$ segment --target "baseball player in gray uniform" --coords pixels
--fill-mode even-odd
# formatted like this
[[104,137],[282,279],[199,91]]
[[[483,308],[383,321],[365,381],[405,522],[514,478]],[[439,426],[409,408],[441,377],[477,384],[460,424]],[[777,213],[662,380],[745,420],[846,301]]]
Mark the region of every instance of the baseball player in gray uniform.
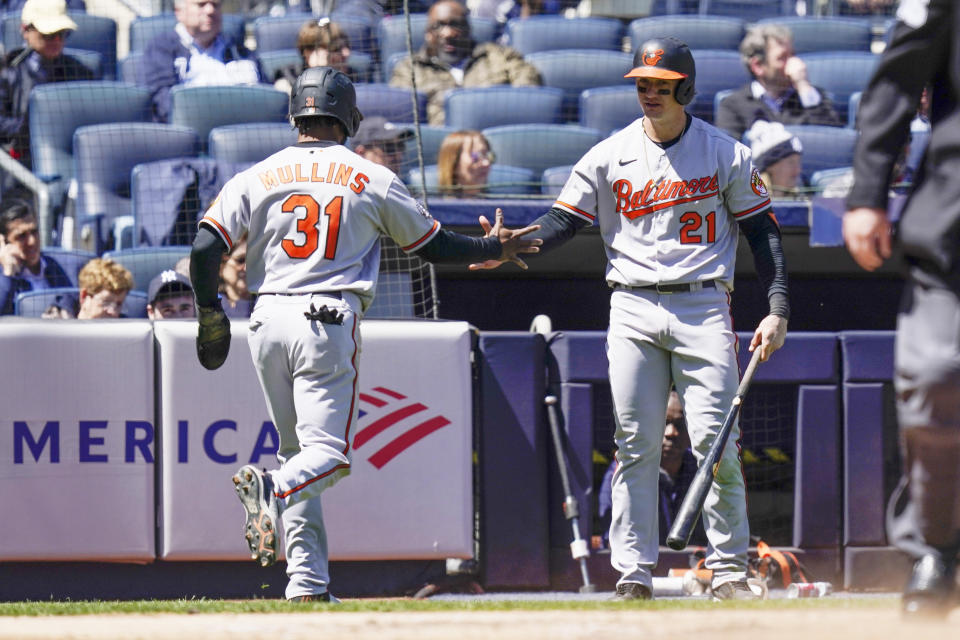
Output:
[[493,259],[508,260],[525,267],[518,253],[536,253],[540,241],[523,237],[537,228],[504,229],[499,209],[494,226],[481,216],[488,237],[473,238],[443,230],[389,169],[362,158],[343,145],[361,121],[353,85],[345,74],[325,66],[303,71],[291,93],[290,117],[299,132],[298,143],[273,155],[229,180],[201,220],[191,255],[191,272],[198,308],[197,354],[203,366],[214,370],[226,360],[231,330],[216,293],[220,258],[244,232],[248,232],[247,279],[257,298],[249,323],[248,343],[268,408],[279,435],[279,470],[267,472],[246,464],[232,479],[246,513],[245,535],[253,557],[264,567],[276,562],[278,550],[277,520],[282,518],[289,580],[286,590],[287,599],[330,601],[327,544],[319,494],[350,473],[352,432],[357,416],[360,341],[359,322],[372,300],[379,271],[381,233],[390,236],[404,250],[433,262],[463,262]]
[[[789,311],[787,284],[779,231],[766,189],[751,160],[749,149],[710,125],[684,112],[695,93],[695,65],[688,46],[673,38],[659,38],[646,42],[635,52],[634,67],[625,77],[634,78],[643,116],[591,149],[577,164],[552,209],[533,223],[542,228],[531,236],[543,240],[542,251],[558,245],[597,220],[607,256],[606,279],[612,290],[607,346],[609,373],[616,420],[617,467],[612,480],[612,517],[610,536],[613,566],[620,572],[616,598],[649,599],[652,595],[651,571],[658,559],[658,469],[667,398],[673,382],[682,399],[695,456],[702,461],[734,397],[739,380],[736,337],[731,325],[730,303],[739,230],[748,238],[761,280],[767,288],[771,313],[762,320],[751,339],[750,350],[760,349],[764,360],[784,343]],[[756,597],[746,580],[749,535],[744,482],[737,447],[727,447],[703,510],[709,547],[705,566],[713,570],[712,591],[716,599],[744,599]],[[496,267],[496,261],[470,265],[473,269]],[[731,439],[737,442],[740,428],[736,426]]]

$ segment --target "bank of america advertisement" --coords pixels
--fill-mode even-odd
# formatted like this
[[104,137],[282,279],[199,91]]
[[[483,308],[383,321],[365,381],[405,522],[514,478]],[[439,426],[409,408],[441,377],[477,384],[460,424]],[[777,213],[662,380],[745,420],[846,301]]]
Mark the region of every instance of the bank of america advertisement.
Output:
[[[196,323],[185,321],[118,321],[85,323],[65,321],[0,322],[0,352],[5,363],[28,362],[21,375],[8,375],[2,393],[4,412],[0,450],[0,505],[18,522],[0,542],[0,560],[151,560],[157,555],[166,560],[242,560],[249,557],[242,533],[244,514],[229,478],[244,463],[275,469],[277,441],[246,343],[246,322],[234,322],[230,357],[215,373],[201,368],[195,354]],[[472,555],[471,389],[470,328],[466,323],[371,321],[362,323],[358,412],[352,439],[352,474],[321,495],[332,560],[468,557]]]

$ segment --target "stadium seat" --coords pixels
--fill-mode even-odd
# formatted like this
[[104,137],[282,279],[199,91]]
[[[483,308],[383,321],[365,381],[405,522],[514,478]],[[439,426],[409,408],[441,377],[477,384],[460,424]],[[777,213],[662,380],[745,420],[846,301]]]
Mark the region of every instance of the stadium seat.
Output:
[[[77,185],[76,218],[81,235],[91,232],[98,253],[105,249],[113,227],[114,241],[118,248],[132,245],[132,212],[130,200],[130,178],[133,167],[141,163],[168,158],[196,155],[199,149],[199,140],[195,131],[184,126],[142,122],[85,125],[74,132],[74,160]],[[129,228],[130,238],[126,241],[119,231],[123,227]]]
[[696,64],[696,93],[692,102],[687,106],[687,110],[693,115],[712,123],[714,118],[714,98],[716,93],[723,90],[738,88],[750,81],[750,76],[740,59],[739,53],[735,51],[723,50],[693,49],[692,53]]
[[93,74],[92,80],[99,80],[108,79],[112,79],[116,77],[116,69],[105,75],[103,56],[100,52],[89,50],[66,47],[63,53],[74,57],[87,69]]
[[786,129],[798,138],[803,146],[802,163],[802,173],[804,181],[809,184],[811,176],[818,171],[841,167],[852,166],[854,149],[858,134],[855,130],[847,128],[813,125],[787,125]]
[[224,176],[219,175],[217,159],[207,157],[191,157],[187,156],[154,161],[136,165],[131,171],[131,210],[133,218],[133,246],[191,245],[196,235],[197,223],[203,212],[215,198],[226,179],[234,175]]
[[551,167],[543,171],[541,179],[541,194],[555,198],[558,196],[569,177],[572,172],[573,165],[563,165],[565,166]]
[[[77,29],[71,33],[67,41],[71,49],[98,52],[101,57],[101,66],[104,80],[116,78],[117,60],[117,22],[110,18],[72,10],[67,12],[77,25]],[[8,51],[24,46],[20,20],[20,11],[3,14],[2,19],[2,34],[4,51]]]
[[114,251],[109,251],[103,254],[103,258],[109,258],[122,265],[130,271],[134,280],[134,290],[147,291],[151,280],[160,273],[166,270],[173,269],[179,260],[190,255],[191,246],[167,246],[165,247],[156,247],[136,248]]
[[289,95],[266,85],[238,86],[192,86],[176,85],[171,90],[171,107],[170,124],[193,128],[205,149],[210,130],[218,126],[255,122],[287,122],[289,107]]
[[282,149],[296,143],[298,135],[296,130],[288,123],[251,123],[215,127],[210,131],[208,139],[208,154],[220,163],[240,164],[249,166],[264,159]]
[[[174,30],[177,20],[173,12],[168,12],[150,16],[138,16],[131,21],[129,27],[129,53],[140,52],[145,50],[150,41],[162,32]],[[230,36],[232,41],[243,43],[246,29],[245,19],[242,15],[232,14],[222,14],[222,32]]]
[[809,182],[811,188],[815,191],[814,195],[820,195],[824,188],[834,182],[841,179],[849,179],[852,175],[853,167],[845,166],[816,171],[811,174]]
[[736,91],[736,89],[725,89],[720,91],[716,92],[713,99],[713,113],[715,117],[718,112],[720,107],[720,103],[728,96]]
[[849,103],[851,95],[865,88],[880,57],[870,52],[840,51],[804,54],[799,57],[806,63],[808,78],[813,85],[821,87],[829,93],[842,122],[847,122],[849,117]]
[[492,150],[496,153],[498,163],[530,169],[538,175],[548,168],[565,164],[574,164],[593,146],[602,139],[601,133],[596,130],[574,125],[526,124],[522,125],[505,125],[486,129],[482,132],[489,142]]
[[563,113],[564,121],[576,121],[580,94],[585,89],[622,83],[630,86],[631,81],[622,77],[632,68],[632,55],[624,52],[583,49],[564,49],[529,54],[526,58],[540,73],[544,85],[565,90]]
[[792,32],[795,53],[800,54],[815,52],[844,50],[870,52],[873,35],[871,21],[867,18],[837,17],[813,17],[786,16],[778,18],[759,19],[758,24],[780,23]]
[[670,16],[658,16],[634,19],[627,27],[632,52],[648,39],[669,35],[677,38],[692,47],[704,49],[727,49],[736,51],[745,34],[746,22],[742,18],[706,15],[672,15]]
[[[539,193],[538,173],[526,168],[495,163],[491,167],[488,177],[487,195],[522,195]],[[438,182],[438,165],[429,165],[424,167],[428,193],[435,193],[439,191]],[[413,191],[419,191],[420,181],[420,176],[418,168],[412,168],[407,175],[407,181]]]
[[76,81],[39,85],[31,91],[29,106],[31,136],[30,141],[33,173],[49,184],[54,191],[52,198],[55,206],[59,206],[74,175],[74,134],[77,128],[88,125],[116,122],[148,122],[151,118],[149,91],[144,88],[114,81]]
[[862,95],[862,91],[856,91],[849,96],[848,103],[848,108],[847,127],[852,128],[856,128],[856,121],[857,113]]
[[555,15],[535,15],[527,18],[513,18],[507,22],[505,30],[505,44],[521,52],[525,56],[536,52],[560,49],[595,49],[621,51],[623,27],[620,21],[612,18],[593,17],[571,18]]
[[564,96],[563,90],[549,87],[528,87],[494,86],[495,87],[456,89],[451,91],[445,96],[445,125],[457,129],[474,129],[478,130],[492,126],[508,124],[538,123],[560,123],[562,119],[561,109]]
[[[284,49],[259,53],[258,55],[266,82],[271,84],[276,81],[278,72],[285,67],[292,65],[302,66],[302,57],[296,49]],[[351,53],[350,60],[350,66],[353,72],[351,75],[354,82],[368,82],[373,78],[374,67],[371,55],[359,52]]]
[[90,260],[96,257],[96,253],[74,249],[69,249],[53,246],[48,246],[43,248],[43,254],[53,258],[63,268],[71,282],[72,286],[78,286],[77,276],[84,265]]
[[608,136],[613,130],[623,128],[642,115],[635,86],[631,84],[593,88],[585,90],[581,93],[579,105],[579,125],[595,129]]
[[[411,100],[411,90],[406,88],[392,87],[384,83],[358,83],[354,85],[357,95],[357,106],[366,118],[375,115],[381,116],[392,122],[414,122]],[[426,122],[426,114],[427,94],[418,93],[418,102],[419,118],[421,122]]]
[[118,78],[120,81],[132,84],[144,84],[142,71],[144,56],[144,52],[131,52],[118,62]]
[[[397,14],[385,17],[380,21],[377,34],[381,61],[388,61],[392,55],[399,53],[407,54],[406,28],[406,19],[404,15]],[[497,24],[495,20],[470,16],[468,19],[471,27],[471,33],[475,42],[480,43],[493,41],[497,34]],[[410,13],[412,47],[415,52],[423,46],[427,19],[427,13]],[[385,76],[385,80],[389,81],[389,76]]]
[[[445,137],[456,130],[445,126],[421,125],[420,130],[420,137],[422,146],[423,160],[425,165],[436,164],[439,150]],[[418,163],[417,143],[415,139],[411,139],[406,144],[404,158],[402,163],[403,167],[411,167]],[[420,180],[417,176],[415,184],[419,185]]]
[[[254,20],[253,29],[257,53],[296,48],[298,34],[303,25],[318,19],[308,14],[295,13],[282,16],[262,16]],[[363,21],[342,17],[336,21],[347,35],[352,53],[362,53],[372,57],[376,55],[378,48],[372,28]]]
[[[57,288],[23,292],[17,295],[14,302],[14,314],[21,317],[41,318],[45,310],[55,303],[63,304],[68,297],[79,303],[79,288],[69,288]],[[127,295],[121,310],[121,316],[128,318],[146,318],[147,294],[143,291],[131,290]]]
[[706,12],[711,15],[739,17],[749,22],[754,22],[763,18],[795,14],[795,0],[706,0]]

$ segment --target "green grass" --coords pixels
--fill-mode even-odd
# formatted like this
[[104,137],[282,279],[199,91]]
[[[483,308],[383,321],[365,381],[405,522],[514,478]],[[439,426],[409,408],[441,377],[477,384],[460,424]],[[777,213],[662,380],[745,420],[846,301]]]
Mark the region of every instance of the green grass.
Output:
[[501,601],[484,599],[455,601],[399,599],[365,599],[347,600],[337,606],[324,603],[290,603],[280,599],[228,600],[198,599],[125,601],[35,601],[0,603],[0,616],[35,616],[172,613],[176,614],[259,613],[287,613],[319,611],[358,612],[522,611],[567,610],[714,610],[726,608],[747,609],[808,609],[817,608],[844,609],[889,608],[899,603],[895,596],[864,598],[836,598],[758,601],[734,603],[716,603],[701,599],[691,600],[677,599],[638,603],[630,603],[592,600],[521,600]]

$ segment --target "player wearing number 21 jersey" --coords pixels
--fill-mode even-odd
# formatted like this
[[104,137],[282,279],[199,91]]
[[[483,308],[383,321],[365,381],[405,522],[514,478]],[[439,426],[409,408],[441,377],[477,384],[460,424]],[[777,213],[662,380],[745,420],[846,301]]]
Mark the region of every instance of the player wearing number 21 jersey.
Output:
[[229,354],[230,328],[216,295],[220,257],[244,232],[248,232],[247,285],[258,295],[248,326],[248,345],[279,440],[279,470],[265,471],[246,464],[232,478],[246,515],[245,536],[253,558],[266,567],[278,559],[278,520],[282,519],[289,581],[286,590],[287,599],[330,601],[327,541],[320,499],[321,493],[351,472],[351,440],[357,414],[360,339],[359,322],[373,299],[379,268],[381,235],[388,235],[405,251],[432,262],[466,262],[491,259],[508,260],[526,266],[517,254],[537,252],[539,242],[524,237],[537,227],[515,230],[504,229],[500,210],[493,228],[484,217],[480,218],[487,237],[476,238],[445,231],[410,194],[391,170],[360,157],[344,146],[347,137],[354,135],[362,116],[357,109],[354,86],[345,75],[326,66],[306,69],[292,88],[290,115],[299,132],[298,143],[273,155],[231,179],[202,218],[191,256],[191,275],[196,295],[199,325],[197,345],[199,361],[208,369],[217,369]]
[[[617,466],[612,479],[611,563],[618,571],[617,598],[644,599],[652,597],[652,570],[658,559],[657,505],[660,452],[668,394],[674,386],[682,401],[695,456],[701,461],[712,443],[733,400],[739,381],[736,340],[729,313],[739,231],[747,237],[769,299],[770,314],[762,320],[751,339],[750,350],[760,349],[763,361],[784,343],[789,308],[785,270],[778,228],[767,192],[746,147],[683,109],[695,96],[695,63],[688,47],[672,37],[646,41],[635,53],[633,70],[625,76],[635,79],[642,117],[589,150],[575,166],[552,209],[533,223],[542,228],[530,236],[542,239],[544,252],[568,239],[583,227],[598,223],[607,257],[606,279],[611,289],[607,353],[616,426]],[[737,447],[727,445],[702,512],[709,545],[705,568],[712,569],[712,594],[719,599],[756,598],[746,578],[749,538],[744,485]],[[734,426],[730,442],[739,440],[739,426]],[[491,268],[496,261],[477,266]]]

